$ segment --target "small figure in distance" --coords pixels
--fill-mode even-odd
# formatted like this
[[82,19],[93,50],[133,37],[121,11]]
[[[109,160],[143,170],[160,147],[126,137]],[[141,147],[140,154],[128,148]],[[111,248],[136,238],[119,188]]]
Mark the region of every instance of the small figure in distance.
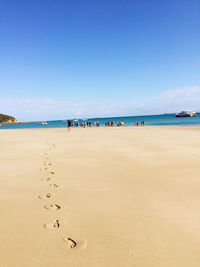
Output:
[[143,120],[141,123],[141,126],[144,126],[145,124],[145,122]]
[[68,120],[67,123],[67,131],[70,132],[71,124],[71,120]]

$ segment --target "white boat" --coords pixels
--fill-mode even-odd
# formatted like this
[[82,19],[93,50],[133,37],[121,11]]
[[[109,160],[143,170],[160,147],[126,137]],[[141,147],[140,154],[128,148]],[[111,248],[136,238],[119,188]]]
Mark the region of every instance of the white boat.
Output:
[[186,111],[183,111],[179,113],[176,114],[176,117],[192,117],[196,116],[196,113],[189,110],[184,110]]
[[47,125],[47,123],[48,122],[44,121],[40,123],[43,125]]

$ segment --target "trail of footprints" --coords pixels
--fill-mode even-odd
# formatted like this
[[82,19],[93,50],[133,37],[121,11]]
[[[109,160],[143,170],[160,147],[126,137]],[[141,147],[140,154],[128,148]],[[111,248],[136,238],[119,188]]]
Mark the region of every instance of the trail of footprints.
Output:
[[[52,164],[49,159],[49,154],[52,150],[56,148],[56,145],[48,141],[47,144],[48,147],[44,150],[44,152],[42,156],[43,161],[43,165],[41,169],[39,170],[43,171],[43,175],[41,179],[42,182],[48,182],[54,179],[55,175],[55,170],[54,172],[51,168]],[[44,209],[49,210],[57,211],[61,209],[60,205],[56,203],[49,203],[50,200],[51,202],[51,197],[56,194],[53,192],[48,192],[48,193],[41,195],[39,195],[39,199],[44,200],[49,202],[44,205]],[[57,229],[61,227],[60,221],[57,219],[53,219],[43,225],[44,229],[50,230],[53,229]],[[67,247],[71,249],[76,247],[78,243],[69,237],[67,237],[62,240],[66,243]],[[59,186],[55,183],[48,184],[48,185],[51,189],[51,190],[59,188],[57,187]],[[86,241],[81,240],[79,245],[82,248],[86,247]]]

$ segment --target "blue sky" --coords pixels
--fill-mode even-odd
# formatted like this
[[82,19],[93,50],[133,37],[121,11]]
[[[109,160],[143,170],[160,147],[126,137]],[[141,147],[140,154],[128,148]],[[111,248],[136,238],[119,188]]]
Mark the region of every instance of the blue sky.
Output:
[[0,113],[12,114],[19,120],[24,121],[103,116],[134,115],[151,114],[173,112],[188,108],[200,111],[200,0],[187,1],[117,0],[89,0],[53,0],[38,0],[20,1],[0,0],[0,94]]

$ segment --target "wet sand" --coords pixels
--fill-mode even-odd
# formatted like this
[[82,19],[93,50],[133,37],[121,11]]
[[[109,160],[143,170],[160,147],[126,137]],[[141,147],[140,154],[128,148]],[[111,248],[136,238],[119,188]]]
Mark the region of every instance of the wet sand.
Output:
[[173,127],[108,128],[72,129],[70,133],[63,129],[44,129],[0,130],[0,214],[0,266],[5,267],[67,267],[134,267],[200,267],[200,127]]

